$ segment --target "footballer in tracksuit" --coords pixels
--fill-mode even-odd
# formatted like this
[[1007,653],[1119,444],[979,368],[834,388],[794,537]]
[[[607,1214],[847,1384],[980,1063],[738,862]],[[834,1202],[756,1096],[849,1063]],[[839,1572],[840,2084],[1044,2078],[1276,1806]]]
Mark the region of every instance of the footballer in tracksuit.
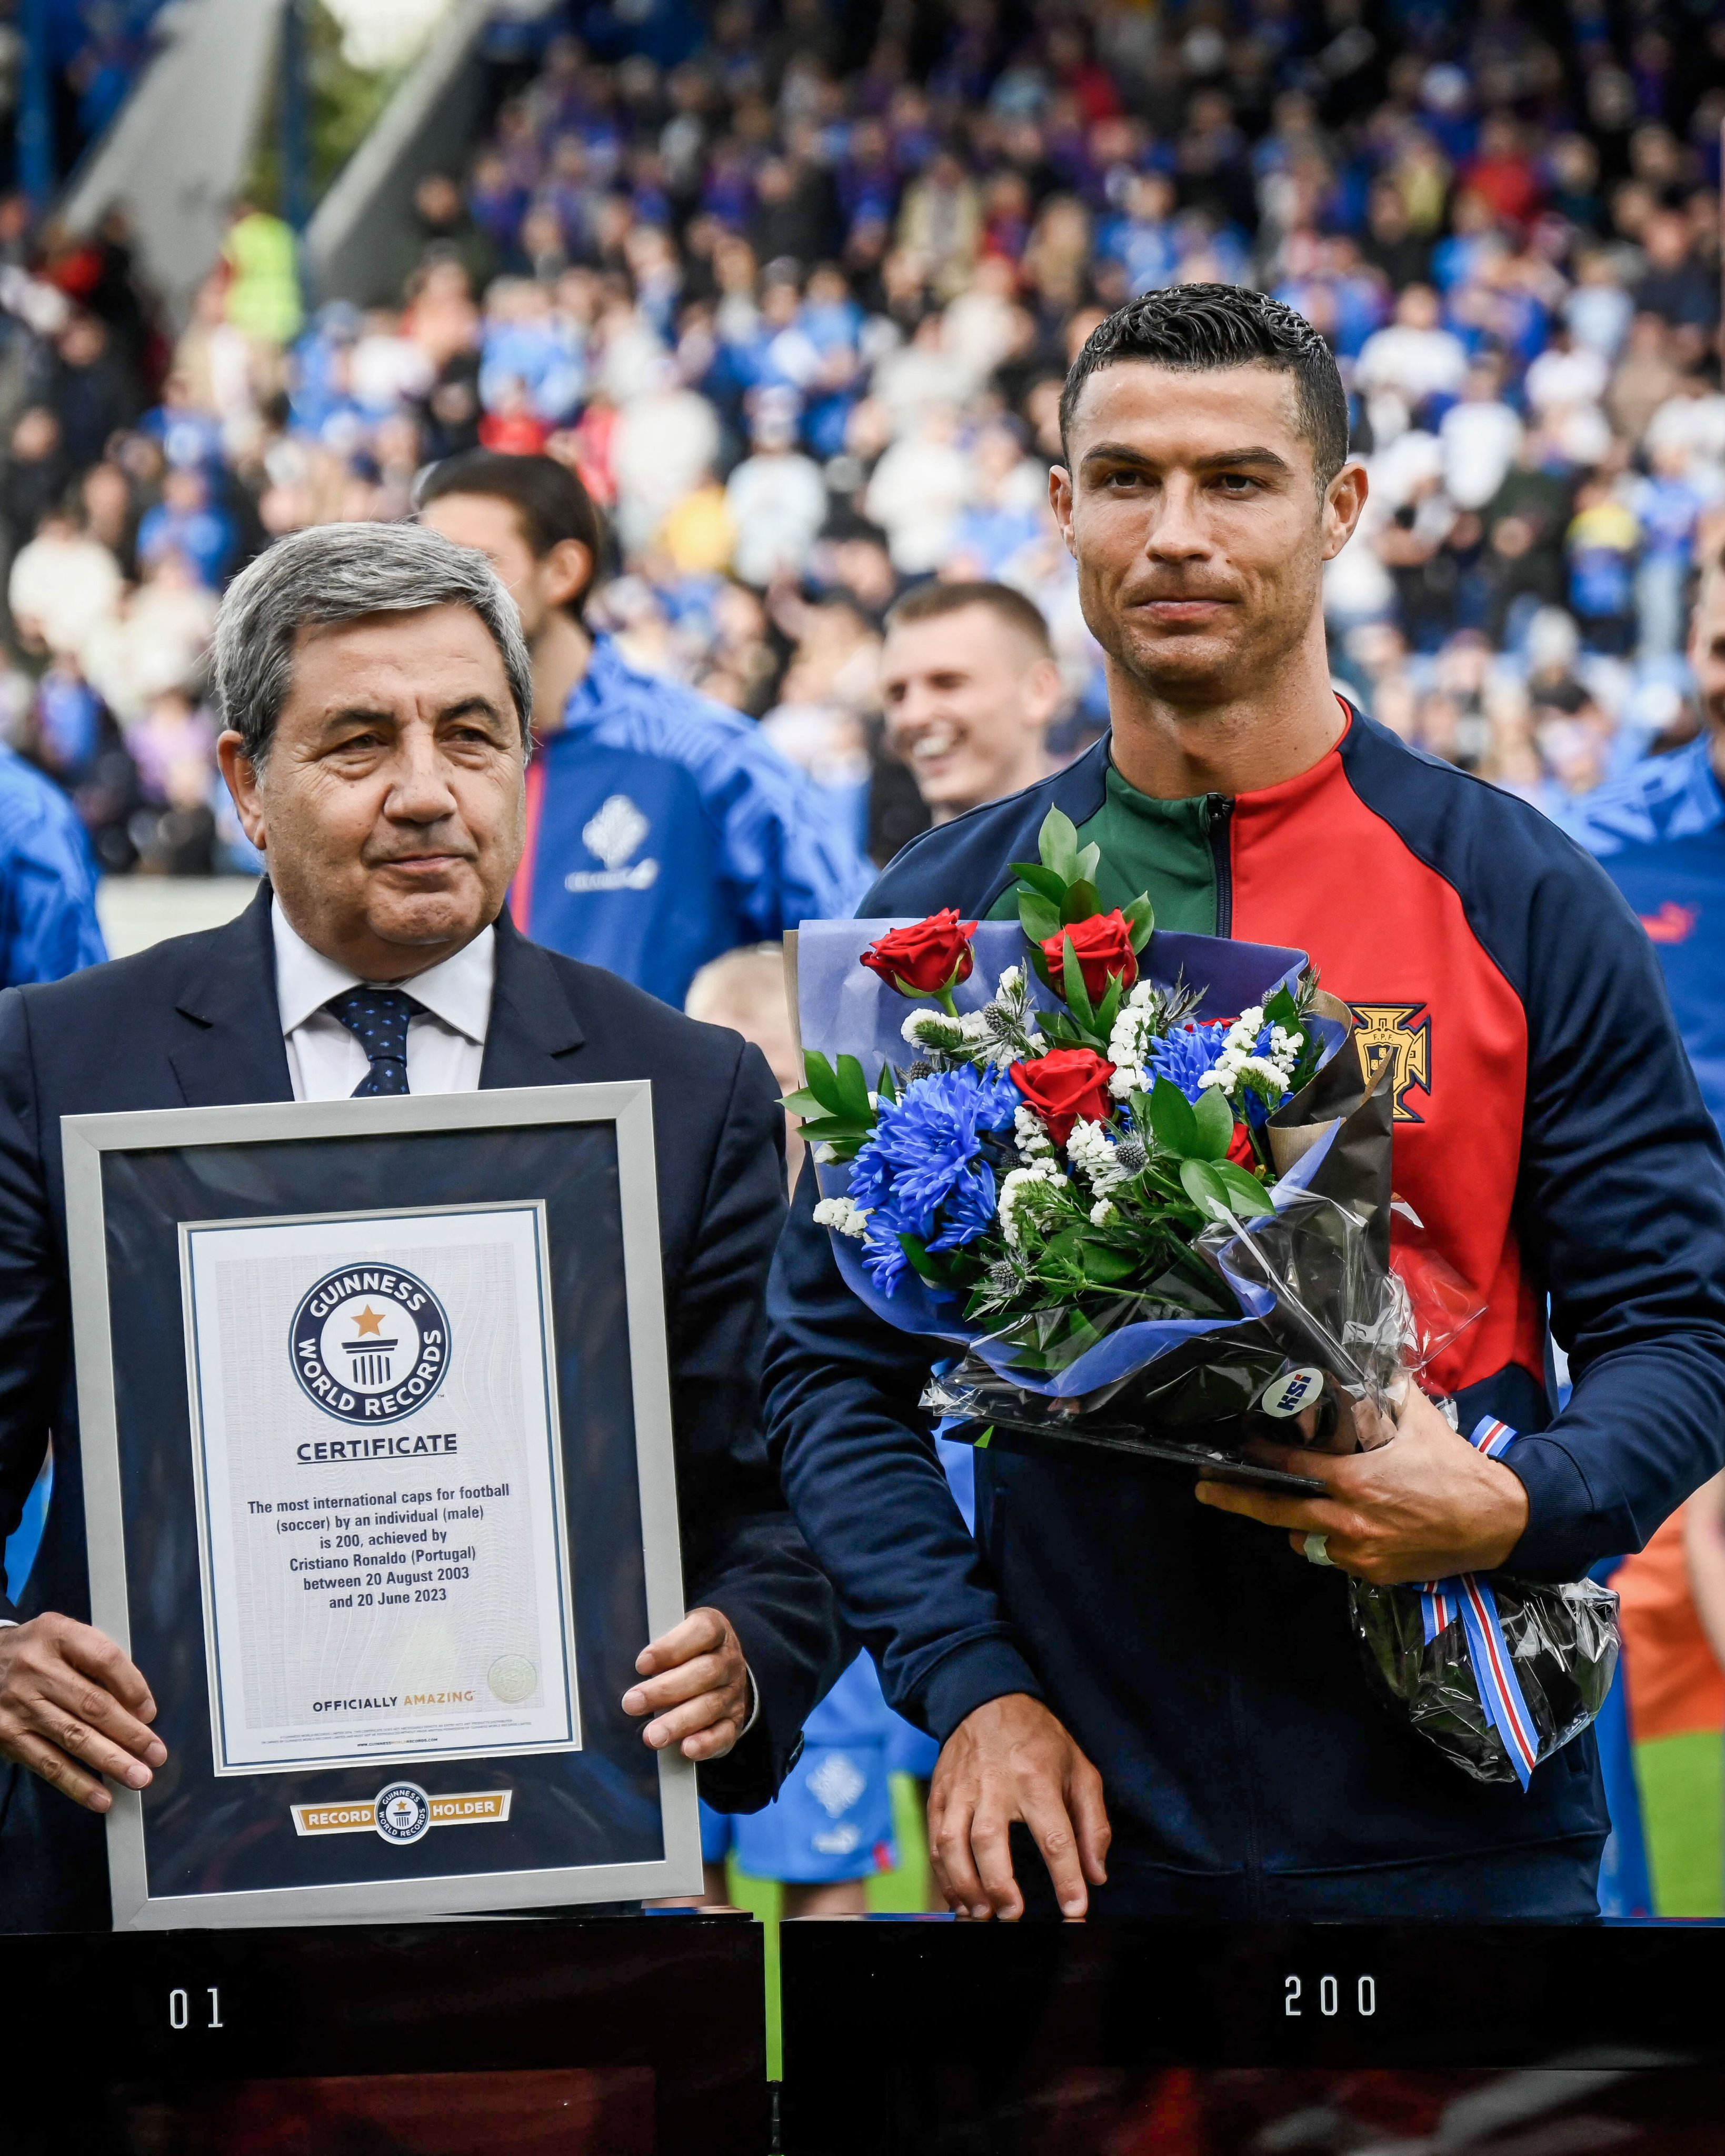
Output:
[[866,869],[822,789],[770,746],[752,719],[631,663],[611,635],[591,635],[581,617],[605,542],[599,514],[580,480],[554,459],[475,450],[434,466],[418,489],[422,519],[457,542],[486,552],[517,603],[534,664],[535,751],[528,768],[526,843],[509,904],[520,930],[553,949],[605,968],[681,1010],[692,978],[704,963],[739,946],[780,938],[802,920],[849,912],[869,879]]
[[1568,827],[1598,857],[1635,911],[1658,954],[1679,1027],[1709,1110],[1725,1131],[1725,559],[1716,557],[1706,565],[1692,626],[1689,652],[1706,721],[1700,736],[1671,753],[1649,757],[1575,804]]
[[[1134,1463],[979,1451],[973,1539],[948,1496],[919,1400],[929,1348],[872,1318],[843,1286],[804,1172],[769,1286],[768,1426],[794,1512],[898,1707],[943,1742],[930,1804],[931,1850],[948,1903],[974,1917],[1111,1912],[1210,1917],[1587,1919],[1608,1824],[1592,1732],[1567,1743],[1521,1786],[1472,1781],[1376,1702],[1349,1633],[1347,1575],[1395,1584],[1477,1570],[1564,1582],[1645,1539],[1725,1459],[1725,1158],[1681,1046],[1648,939],[1599,865],[1529,805],[1409,747],[1331,694],[1321,612],[1322,567],[1349,538],[1366,496],[1332,359],[1302,319],[1257,293],[1192,285],[1145,295],[1097,329],[1069,376],[1051,495],[1108,668],[1112,732],[1060,775],[916,839],[863,900],[864,916],[1012,917],[1014,871],[1056,805],[1101,850],[1104,907],[1148,891],[1161,927],[1303,948],[1354,1014],[1363,1065],[1391,1065],[1396,1188],[1488,1308],[1436,1358],[1427,1383],[1455,1397],[1464,1433],[1490,1415],[1517,1433],[1499,1459],[1484,1458],[1413,1388],[1388,1445],[1343,1458],[1279,1448],[1267,1456],[1325,1482],[1322,1498],[1199,1484]],[[1557,1414],[1547,1383],[1547,1325],[1569,1354],[1574,1394]]]

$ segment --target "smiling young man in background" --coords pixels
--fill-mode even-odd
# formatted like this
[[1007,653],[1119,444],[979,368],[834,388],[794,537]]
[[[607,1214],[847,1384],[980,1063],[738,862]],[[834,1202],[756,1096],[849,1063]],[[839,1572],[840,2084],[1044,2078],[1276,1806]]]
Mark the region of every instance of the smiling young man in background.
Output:
[[[975,1917],[1110,1912],[1200,1917],[1588,1917],[1608,1825],[1592,1733],[1576,1738],[1520,1787],[1471,1783],[1381,1711],[1356,1656],[1343,1573],[1384,1584],[1497,1569],[1561,1581],[1640,1543],[1725,1457],[1725,1171],[1644,936],[1602,872],[1528,805],[1403,744],[1332,693],[1322,611],[1322,567],[1349,540],[1366,499],[1333,356],[1304,318],[1255,291],[1197,284],[1146,295],[1096,328],[1068,375],[1051,497],[1106,665],[1113,732],[1065,773],[914,840],[862,902],[865,916],[1012,916],[1014,872],[1055,805],[1101,847],[1103,906],[1149,891],[1159,927],[1302,948],[1355,1015],[1362,1067],[1393,1060],[1396,1185],[1488,1307],[1428,1373],[1457,1403],[1464,1432],[1491,1416],[1518,1433],[1497,1460],[1476,1451],[1415,1389],[1391,1443],[1368,1455],[1280,1456],[1327,1486],[1309,1500],[1180,1481],[1139,1465],[978,1451],[974,1540],[951,1502],[917,1402],[932,1348],[873,1320],[842,1285],[804,1173],[772,1276],[768,1414],[793,1509],[897,1706],[943,1741],[931,1799],[931,1845],[948,1902]],[[1546,1301],[1577,1382],[1555,1416],[1544,1384]]]
[[1032,601],[1009,586],[989,582],[927,583],[914,587],[887,614],[880,674],[880,695],[889,741],[910,770],[937,827],[977,807],[1020,791],[1050,774],[1047,732],[1063,701],[1063,685],[1045,619]]

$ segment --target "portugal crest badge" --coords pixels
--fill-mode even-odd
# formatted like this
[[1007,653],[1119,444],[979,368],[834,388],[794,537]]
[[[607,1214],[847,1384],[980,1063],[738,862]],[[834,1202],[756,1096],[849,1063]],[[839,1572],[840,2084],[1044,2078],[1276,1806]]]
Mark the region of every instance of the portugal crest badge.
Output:
[[1408,1101],[1406,1096],[1415,1088],[1430,1098],[1431,1074],[1430,1039],[1431,1016],[1423,1004],[1361,1003],[1349,1005],[1357,1022],[1353,1037],[1363,1077],[1368,1085],[1387,1062],[1394,1062],[1390,1079],[1394,1122],[1422,1122],[1425,1119]]

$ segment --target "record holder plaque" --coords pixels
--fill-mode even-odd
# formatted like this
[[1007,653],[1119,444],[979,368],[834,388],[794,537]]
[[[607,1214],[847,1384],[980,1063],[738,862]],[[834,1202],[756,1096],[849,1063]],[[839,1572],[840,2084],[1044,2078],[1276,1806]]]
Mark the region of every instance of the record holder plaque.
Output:
[[62,1124],[93,1622],[127,1652],[151,1684],[168,1761],[142,1794],[116,1788],[105,1827],[116,1928],[375,1921],[698,1892],[701,1878],[694,1768],[676,1752],[653,1753],[620,1704],[640,1648],[683,1614],[649,1083],[85,1116]]

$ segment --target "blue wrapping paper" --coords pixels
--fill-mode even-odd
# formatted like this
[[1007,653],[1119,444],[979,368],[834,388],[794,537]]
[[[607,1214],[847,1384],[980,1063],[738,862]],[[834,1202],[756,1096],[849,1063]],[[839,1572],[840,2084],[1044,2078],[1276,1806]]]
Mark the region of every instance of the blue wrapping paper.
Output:
[[[1183,1343],[1271,1312],[1273,1292],[1223,1266],[1241,1313],[1222,1318],[1145,1321],[1123,1325],[1056,1373],[1029,1373],[1016,1368],[1011,1343],[989,1339],[987,1326],[965,1324],[959,1298],[908,1272],[890,1297],[878,1290],[864,1265],[861,1244],[834,1233],[830,1238],[842,1278],[868,1309],[895,1328],[977,1353],[996,1373],[1028,1394],[1072,1400],[1128,1378]],[[860,953],[890,930],[913,924],[907,916],[888,919],[804,922],[798,938],[798,1004],[803,1047],[828,1056],[856,1055],[873,1087],[885,1063],[902,1068],[916,1053],[902,1039],[903,1021],[914,1010],[937,1008],[932,998],[907,999],[860,964]],[[1294,993],[1307,958],[1297,950],[1158,931],[1140,957],[1141,978],[1168,988],[1181,978],[1206,988],[1198,1019],[1230,1019],[1284,987]],[[974,972],[952,992],[958,1012],[978,1009],[993,995],[999,975],[1010,965],[1021,966],[1036,1009],[1061,1008],[1029,967],[1023,930],[1014,921],[983,921],[974,932]],[[1280,1204],[1307,1188],[1333,1142],[1333,1127],[1316,1142],[1270,1194]],[[819,1187],[824,1198],[848,1195],[850,1163],[816,1164]],[[1346,1035],[1334,1020],[1315,1017],[1311,1022],[1324,1034],[1326,1062]]]

